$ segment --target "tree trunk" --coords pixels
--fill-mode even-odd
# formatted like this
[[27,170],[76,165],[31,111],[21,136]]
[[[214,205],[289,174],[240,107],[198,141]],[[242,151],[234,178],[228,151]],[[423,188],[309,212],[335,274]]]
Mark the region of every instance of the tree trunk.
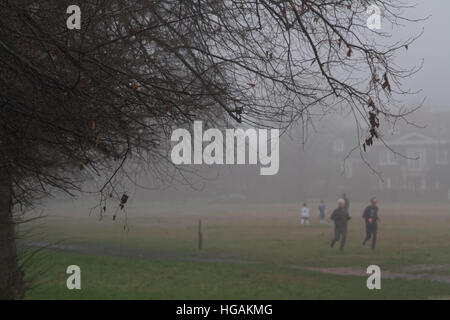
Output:
[[12,214],[12,198],[11,185],[9,182],[8,176],[4,171],[0,171],[0,299],[21,299],[24,295],[24,281],[23,273],[19,265],[18,257],[16,247],[15,226]]

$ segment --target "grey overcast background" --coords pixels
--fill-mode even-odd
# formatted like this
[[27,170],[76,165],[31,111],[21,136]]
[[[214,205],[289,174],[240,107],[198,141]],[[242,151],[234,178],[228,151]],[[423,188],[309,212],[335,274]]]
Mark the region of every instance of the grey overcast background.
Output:
[[[261,202],[294,201],[299,203],[310,200],[317,201],[317,195],[312,196],[308,190],[316,181],[305,182],[305,174],[314,171],[318,181],[328,174],[324,168],[311,162],[324,142],[332,144],[334,139],[341,134],[348,137],[354,133],[353,121],[346,121],[345,115],[334,115],[316,124],[314,130],[308,125],[308,142],[303,144],[301,127],[293,128],[289,134],[282,137],[280,147],[280,170],[276,176],[259,176],[259,165],[212,166],[201,172],[206,179],[192,178],[192,186],[155,183],[151,178],[143,178],[138,182],[153,189],[142,189],[128,184],[122,189],[130,194],[130,214],[139,212],[145,208],[158,206],[171,207],[178,199],[183,205],[190,203],[197,205],[205,203],[242,201]],[[427,18],[426,20],[415,23],[408,23],[393,30],[384,30],[392,35],[391,42],[413,37],[423,32],[420,38],[397,58],[396,62],[403,67],[413,67],[423,63],[422,69],[414,76],[405,80],[405,87],[421,93],[404,97],[403,103],[408,106],[415,106],[425,100],[420,112],[450,111],[449,99],[450,47],[450,0],[428,0],[416,3],[416,7],[408,10],[405,16],[412,19]],[[62,205],[69,210],[57,210],[59,215],[63,212],[73,212],[74,207],[77,214],[86,215],[95,200],[83,195],[77,200],[68,199],[64,196],[57,195],[49,202],[56,203],[58,208]],[[346,144],[344,153],[323,161],[336,162],[335,174],[342,174],[339,164],[343,164],[348,151],[353,148],[355,144]],[[335,199],[343,190],[356,197],[355,191],[343,185],[330,194],[323,194],[324,198],[330,201]],[[366,184],[366,177],[356,175],[352,180],[361,180],[361,184]],[[376,151],[372,151],[372,158],[377,159]],[[429,125],[420,119],[419,125]],[[341,124],[336,127],[336,120]],[[387,26],[382,22],[382,28]]]
[[[421,97],[426,97],[424,109],[431,110],[449,111],[449,105],[448,100],[449,92],[450,52],[450,1],[442,0],[423,0],[418,2],[416,8],[412,10],[410,16],[413,18],[425,17],[430,16],[427,20],[416,24],[410,24],[399,29],[396,33],[402,37],[409,36],[418,33],[424,28],[424,33],[415,43],[404,56],[399,57],[399,63],[410,65],[419,63],[423,58],[424,62],[423,69],[414,77],[405,82],[415,89],[422,89]],[[408,98],[411,103],[420,101],[417,96]]]
[[[422,103],[422,109],[407,119],[423,127],[408,125],[403,121],[382,122],[379,133],[391,150],[378,140],[364,152],[358,148],[367,137],[363,128],[359,134],[351,112],[312,116],[312,121],[296,124],[280,138],[278,175],[260,176],[261,165],[195,165],[188,168],[199,174],[187,176],[190,184],[171,181],[160,181],[128,165],[126,174],[137,183],[114,183],[119,198],[125,191],[130,197],[122,207],[116,197],[108,197],[105,205],[98,194],[82,193],[75,199],[56,192],[34,212],[45,217],[24,225],[17,243],[33,249],[31,264],[25,258],[26,276],[36,280],[26,299],[213,299],[388,299],[450,299],[450,105],[449,101],[450,45],[450,0],[418,0],[417,6],[400,15],[412,19],[429,18],[390,30],[390,23],[382,23],[382,31],[392,35],[389,43],[402,42],[423,32],[422,36],[407,48],[402,48],[395,62],[406,70],[423,63],[423,68],[410,78],[404,80],[402,88],[420,93],[401,97],[400,104],[410,109]],[[344,192],[348,196],[350,219],[348,227],[339,227],[336,234],[347,244],[343,252],[338,251],[332,214]],[[66,290],[66,269],[69,264],[81,267],[82,290]],[[382,274],[382,290],[369,290],[367,266],[380,266]],[[303,202],[310,208],[310,219],[301,219]],[[326,214],[319,219],[319,202],[326,204]],[[84,189],[99,190],[92,185],[103,181],[87,181]],[[380,210],[367,206],[375,195]],[[367,220],[362,219],[363,212],[371,213]],[[168,315],[175,311],[165,306]],[[35,246],[42,249],[34,253]]]

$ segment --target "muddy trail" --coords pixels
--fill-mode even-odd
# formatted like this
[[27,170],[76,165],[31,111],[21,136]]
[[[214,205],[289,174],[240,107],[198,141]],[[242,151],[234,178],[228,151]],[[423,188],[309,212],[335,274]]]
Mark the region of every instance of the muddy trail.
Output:
[[[412,265],[400,269],[399,271],[382,270],[381,273],[383,279],[389,279],[393,280],[397,279],[410,280],[424,280],[433,281],[450,284],[450,276],[428,273],[426,272],[441,270],[448,267],[450,265]],[[315,271],[334,275],[349,276],[356,276],[367,277],[368,275],[365,269],[356,267],[341,267],[331,268],[309,267],[300,267],[292,265],[289,267],[305,270]],[[417,270],[411,273],[407,270]]]
[[[32,242],[27,242],[21,241],[20,244],[25,247],[32,247],[42,249],[49,249],[59,251],[104,256],[131,257],[151,259],[158,259],[178,261],[213,263],[219,262],[237,264],[270,264],[270,262],[264,261],[257,261],[229,258],[208,258],[176,255],[158,255],[153,253],[142,251],[134,251],[109,248],[99,248],[91,246],[73,245],[58,243]],[[419,265],[411,265],[403,267],[395,271],[382,269],[382,279],[420,280],[431,281],[450,284],[450,275],[437,274],[429,272],[437,271],[445,269],[450,269],[450,265],[446,264],[423,264]],[[277,266],[285,268],[311,271],[340,276],[347,276],[368,277],[365,268],[352,266],[346,267],[313,267],[290,264],[273,263]]]

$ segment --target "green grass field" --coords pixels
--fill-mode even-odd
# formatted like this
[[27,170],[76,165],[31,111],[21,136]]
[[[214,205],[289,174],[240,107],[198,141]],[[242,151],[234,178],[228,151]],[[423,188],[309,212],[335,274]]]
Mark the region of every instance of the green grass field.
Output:
[[[329,247],[333,229],[331,225],[319,225],[314,216],[312,226],[300,226],[299,207],[292,204],[259,206],[236,205],[210,205],[199,208],[184,206],[169,210],[139,209],[128,208],[129,231],[124,231],[123,216],[117,222],[106,216],[101,222],[82,213],[76,217],[60,216],[55,209],[49,217],[26,227],[30,230],[24,233],[24,242],[36,244],[63,242],[53,248],[40,251],[26,264],[26,274],[32,287],[25,298],[29,299],[444,299],[450,296],[450,212],[447,206],[416,206],[404,207],[397,205],[382,206],[378,245],[375,251],[361,245],[364,235],[363,222],[360,216],[363,205],[352,205],[347,245],[343,253]],[[73,264],[80,266],[82,271],[82,290],[71,291],[66,288],[66,267]],[[367,290],[365,270],[371,264],[380,265],[382,272],[382,290]],[[197,220],[202,219],[204,241],[202,251],[197,248]],[[23,244],[24,251],[31,252],[35,247],[29,248]]]

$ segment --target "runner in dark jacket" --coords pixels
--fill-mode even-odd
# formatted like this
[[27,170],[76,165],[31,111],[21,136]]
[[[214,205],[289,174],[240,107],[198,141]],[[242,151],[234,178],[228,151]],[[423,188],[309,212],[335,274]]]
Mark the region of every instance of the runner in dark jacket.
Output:
[[350,202],[348,198],[344,192],[342,195],[342,198],[345,202],[345,208],[349,214],[349,212]]
[[324,200],[321,200],[318,207],[320,220],[320,224],[322,224],[326,223],[325,217],[326,211],[326,206],[324,202]]
[[345,207],[345,199],[338,199],[338,207],[333,212],[329,218],[334,221],[335,227],[335,233],[334,238],[330,245],[333,249],[334,244],[341,239],[340,250],[342,251],[345,245],[346,239],[347,228],[347,224],[350,219],[348,212]]
[[366,227],[366,237],[364,241],[363,240],[363,245],[372,238],[372,249],[375,249],[376,242],[377,236],[377,223],[379,219],[378,212],[379,210],[377,206],[377,202],[376,198],[372,198],[371,201],[371,205],[368,206],[365,210],[363,214],[363,219],[365,219]]

